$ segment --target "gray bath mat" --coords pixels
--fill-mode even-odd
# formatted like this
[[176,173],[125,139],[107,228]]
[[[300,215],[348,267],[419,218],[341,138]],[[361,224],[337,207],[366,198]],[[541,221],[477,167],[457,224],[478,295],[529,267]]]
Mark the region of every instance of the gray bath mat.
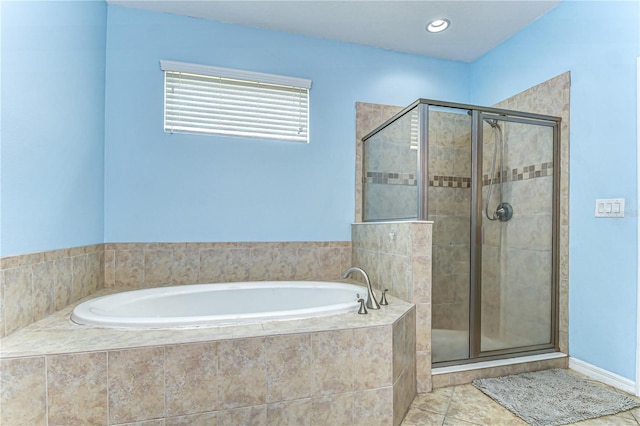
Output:
[[555,369],[495,378],[473,380],[473,385],[532,426],[543,426],[562,425],[579,421],[613,414],[640,406],[637,402],[630,398],[596,384],[583,379],[563,369]]

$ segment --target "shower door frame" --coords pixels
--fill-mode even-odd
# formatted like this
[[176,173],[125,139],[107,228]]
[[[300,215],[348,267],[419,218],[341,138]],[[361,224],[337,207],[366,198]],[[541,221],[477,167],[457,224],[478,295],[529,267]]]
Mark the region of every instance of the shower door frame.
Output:
[[[516,356],[529,355],[559,351],[559,287],[560,283],[559,264],[560,206],[560,117],[473,105],[438,101],[420,98],[405,110],[418,106],[420,120],[418,140],[420,144],[418,167],[420,178],[418,220],[428,220],[428,160],[427,155],[429,143],[428,130],[429,106],[465,110],[471,113],[471,200],[469,298],[469,340],[468,344],[469,358],[433,363],[436,367],[486,361]],[[550,343],[540,344],[488,351],[481,351],[482,307],[481,291],[482,287],[482,176],[483,120],[485,118],[526,124],[547,126],[553,128],[552,221],[552,249],[551,282]]]
[[[559,270],[560,166],[560,118],[487,108],[472,109],[472,149],[471,238],[470,278],[469,345],[469,358],[467,362],[483,361],[526,353],[528,355],[559,351]],[[551,127],[553,132],[553,168],[552,207],[551,284],[550,343],[523,346],[487,351],[481,351],[482,307],[482,235],[483,209],[482,189],[483,125],[485,119],[495,119],[500,121]],[[437,365],[457,364],[461,361],[445,361]]]
[[[471,113],[471,201],[470,209],[471,221],[470,226],[469,319],[469,358],[433,363],[437,367],[471,363],[524,355],[531,355],[559,351],[559,289],[560,285],[559,270],[560,200],[560,127],[562,119],[558,117],[497,108],[419,98],[362,138],[363,143],[367,140],[416,107],[419,115],[417,169],[419,177],[417,181],[417,192],[416,220],[428,221],[428,185],[429,107],[437,107],[464,110]],[[482,136],[484,114],[500,120],[553,127],[552,249],[551,284],[550,343],[489,351],[480,351],[481,336],[482,242],[482,202]],[[363,192],[362,200],[364,212],[365,197]]]

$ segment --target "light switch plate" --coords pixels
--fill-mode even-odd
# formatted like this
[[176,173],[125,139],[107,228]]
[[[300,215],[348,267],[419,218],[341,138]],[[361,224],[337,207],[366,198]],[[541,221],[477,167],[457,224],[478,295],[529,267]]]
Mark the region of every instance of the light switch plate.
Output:
[[623,218],[624,214],[625,198],[616,198],[614,199],[596,199],[595,204],[595,217],[612,218]]

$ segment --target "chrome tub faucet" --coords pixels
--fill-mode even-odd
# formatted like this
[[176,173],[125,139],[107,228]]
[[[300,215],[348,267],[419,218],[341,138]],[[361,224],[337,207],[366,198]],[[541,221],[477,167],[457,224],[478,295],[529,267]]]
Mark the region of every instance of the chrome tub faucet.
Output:
[[341,279],[346,279],[351,273],[356,272],[360,272],[364,277],[368,292],[366,302],[366,308],[376,310],[381,308],[376,298],[372,288],[368,274],[362,269],[358,267],[352,267],[341,274]]

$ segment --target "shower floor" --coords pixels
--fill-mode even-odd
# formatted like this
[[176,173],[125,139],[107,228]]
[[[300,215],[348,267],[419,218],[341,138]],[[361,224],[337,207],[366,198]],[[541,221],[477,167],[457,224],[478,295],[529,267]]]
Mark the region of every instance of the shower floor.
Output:
[[[458,360],[467,359],[469,356],[469,340],[468,331],[464,330],[434,329],[432,331],[432,362],[437,362]],[[510,346],[503,341],[498,339],[482,336],[482,346],[483,350],[495,350]]]

